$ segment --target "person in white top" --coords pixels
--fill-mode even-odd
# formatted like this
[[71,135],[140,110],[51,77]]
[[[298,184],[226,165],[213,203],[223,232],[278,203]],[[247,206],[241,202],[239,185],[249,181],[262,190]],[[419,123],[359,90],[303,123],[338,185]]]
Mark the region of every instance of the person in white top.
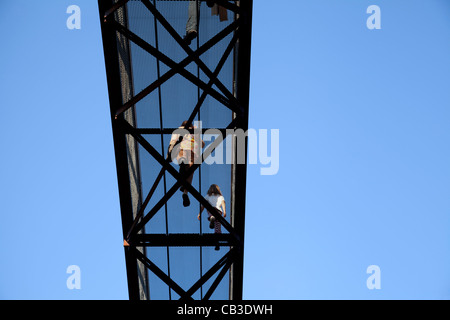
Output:
[[[218,185],[212,184],[209,189],[205,198],[209,203],[219,211],[224,218],[226,217],[226,209],[225,200],[222,194]],[[214,229],[214,233],[219,234],[221,233],[221,226],[220,222],[216,220],[214,216],[208,211],[208,219],[210,222],[209,228]],[[203,204],[200,209],[200,212],[197,217],[199,221],[204,208]],[[219,246],[216,246],[215,250],[219,250]]]

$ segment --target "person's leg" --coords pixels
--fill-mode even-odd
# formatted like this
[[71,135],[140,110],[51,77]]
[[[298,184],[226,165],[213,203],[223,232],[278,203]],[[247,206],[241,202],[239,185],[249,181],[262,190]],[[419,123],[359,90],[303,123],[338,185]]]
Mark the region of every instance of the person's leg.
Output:
[[[177,159],[180,167],[179,172],[182,176],[185,176],[187,172],[192,165],[192,162],[190,157],[189,159],[190,153],[190,151],[186,151],[182,149],[180,151]],[[182,196],[183,202],[183,206],[187,207],[188,206],[190,205],[190,201],[188,195],[187,196],[188,191],[182,184],[179,190],[183,192]],[[186,180],[189,184],[191,184],[193,175],[192,173]]]
[[[221,234],[221,226],[220,222],[216,219],[214,223],[214,228],[215,234]],[[216,251],[221,249],[220,248],[218,245],[217,245],[215,248]]]
[[186,33],[188,33],[191,31],[197,31],[198,24],[197,15],[196,1],[195,0],[193,1],[189,1],[188,14],[188,20],[186,26]]
[[[183,205],[184,207],[188,207],[190,205],[190,201],[188,196],[188,192],[186,188],[183,188],[183,196],[182,194],[183,201]],[[193,174],[191,174],[186,180],[187,183],[192,184],[192,182]],[[186,165],[186,172],[192,166],[190,165]]]
[[215,225],[214,226],[215,218],[215,217],[208,212],[208,217],[209,215],[208,219],[210,223],[209,226],[210,229],[214,229]]
[[214,223],[214,230],[216,234],[220,234],[222,233],[221,230],[221,226],[220,222],[216,219]]
[[[177,157],[177,161],[179,165],[179,171],[180,175],[184,176],[187,170],[187,165],[188,161],[186,157],[185,153],[183,149],[180,149],[180,150]],[[181,185],[180,190],[182,192],[184,192],[184,185]]]
[[[183,202],[183,206],[188,207],[190,205],[190,201],[188,196],[188,192],[186,188],[183,188],[183,196],[182,194]],[[193,174],[191,174],[186,180],[187,183],[192,184]],[[189,170],[189,169],[191,166],[192,165],[187,165],[187,169],[185,170]]]
[[[187,159],[189,162],[186,166],[186,173],[194,164],[194,154],[192,151],[188,151],[184,153],[188,156]],[[184,189],[183,192],[183,205],[186,207],[190,205],[190,201],[188,196],[187,193],[188,193],[187,189]],[[190,184],[192,184],[193,177],[194,173],[193,173],[188,177],[186,178],[186,182]]]
[[[198,31],[198,9],[196,5],[197,1],[189,1],[188,14],[188,18],[186,26],[186,34],[184,38],[184,39],[188,45],[190,45],[192,40],[196,38]],[[200,6],[200,0],[198,3],[199,3]]]
[[[186,183],[192,184],[193,177],[194,173],[193,173],[188,177],[187,177],[186,181],[188,182]],[[186,172],[189,171],[189,170],[192,166],[193,164],[192,163],[186,166]],[[186,192],[187,194],[187,190],[185,190]]]

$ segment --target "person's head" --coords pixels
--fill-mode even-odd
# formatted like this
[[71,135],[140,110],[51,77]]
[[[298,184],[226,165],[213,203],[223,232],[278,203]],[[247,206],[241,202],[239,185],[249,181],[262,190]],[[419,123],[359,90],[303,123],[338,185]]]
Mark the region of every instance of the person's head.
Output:
[[188,129],[192,129],[195,127],[191,124],[193,123],[191,123],[186,120],[187,121],[182,121],[184,122],[180,125],[184,128]]
[[222,195],[221,191],[218,185],[214,184],[212,184],[209,188],[207,193],[209,196],[214,195]]

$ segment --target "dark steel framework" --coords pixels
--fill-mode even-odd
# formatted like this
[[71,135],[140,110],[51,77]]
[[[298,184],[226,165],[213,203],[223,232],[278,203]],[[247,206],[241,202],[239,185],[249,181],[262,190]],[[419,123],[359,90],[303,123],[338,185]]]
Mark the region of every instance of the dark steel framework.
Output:
[[[183,299],[192,299],[192,295],[210,279],[217,275],[202,299],[209,299],[224,276],[230,269],[230,299],[242,300],[245,206],[246,164],[232,164],[231,210],[232,214],[231,223],[227,222],[213,206],[202,196],[200,192],[185,180],[188,175],[198,169],[202,164],[195,164],[184,177],[171,165],[169,157],[163,155],[143,137],[147,134],[161,135],[172,133],[176,128],[137,128],[133,106],[172,77],[178,73],[203,91],[189,118],[190,123],[194,120],[202,105],[208,95],[233,112],[233,119],[226,128],[214,128],[222,131],[224,139],[229,132],[225,129],[248,129],[249,80],[250,64],[252,0],[235,1],[219,0],[213,1],[235,14],[234,21],[194,51],[189,47],[162,14],[158,11],[154,0],[141,0],[142,3],[178,44],[186,52],[186,58],[177,63],[127,28],[127,19],[126,5],[129,0],[98,0],[99,7],[109,94],[119,189],[129,293],[129,298],[135,300],[148,298],[148,277],[145,272],[150,271],[165,283]],[[144,234],[144,227],[176,192],[183,185],[195,199],[220,221],[222,225],[229,233],[215,234]],[[174,280],[151,261],[145,253],[146,247],[171,247],[174,246],[218,246],[231,248],[187,290],[183,290]],[[130,41],[169,67],[169,71],[161,75],[158,69],[158,79],[136,94],[133,94],[133,84],[129,62],[130,56],[128,44]],[[159,173],[149,192],[144,198],[139,187],[139,176],[138,145],[155,159],[160,164]],[[229,34],[233,35],[214,71],[210,70],[202,60],[202,55]],[[235,85],[232,93],[217,77],[230,54],[234,50],[234,77]],[[165,195],[151,208],[147,207],[165,172],[177,179],[175,184],[166,190]],[[206,82],[184,68],[192,62],[210,79]],[[222,140],[217,139],[203,151],[202,162],[212,153]],[[247,141],[245,141],[245,152],[247,152]]]

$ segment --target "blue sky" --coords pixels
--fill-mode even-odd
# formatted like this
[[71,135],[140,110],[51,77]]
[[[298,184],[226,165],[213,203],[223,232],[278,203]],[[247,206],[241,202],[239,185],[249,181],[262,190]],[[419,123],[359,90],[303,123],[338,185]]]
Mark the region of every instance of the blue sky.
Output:
[[[449,149],[450,83],[450,4],[445,0],[323,0],[284,1],[285,5],[274,6],[273,1],[256,0],[254,6],[250,117],[250,128],[280,130],[280,165],[278,175],[260,176],[260,165],[248,165],[244,295],[245,299],[450,299],[450,203],[450,153]],[[100,28],[96,0],[42,1],[8,0],[0,3],[0,26],[3,31],[3,47],[0,52],[2,105],[0,185],[0,299],[128,299],[115,165]],[[73,3],[81,8],[82,30],[68,30],[66,8]],[[81,290],[68,290],[66,267],[75,264],[81,267]],[[368,30],[366,7],[374,4],[381,8],[381,30]],[[379,265],[381,272],[381,289],[369,290],[366,285],[369,265]]]

